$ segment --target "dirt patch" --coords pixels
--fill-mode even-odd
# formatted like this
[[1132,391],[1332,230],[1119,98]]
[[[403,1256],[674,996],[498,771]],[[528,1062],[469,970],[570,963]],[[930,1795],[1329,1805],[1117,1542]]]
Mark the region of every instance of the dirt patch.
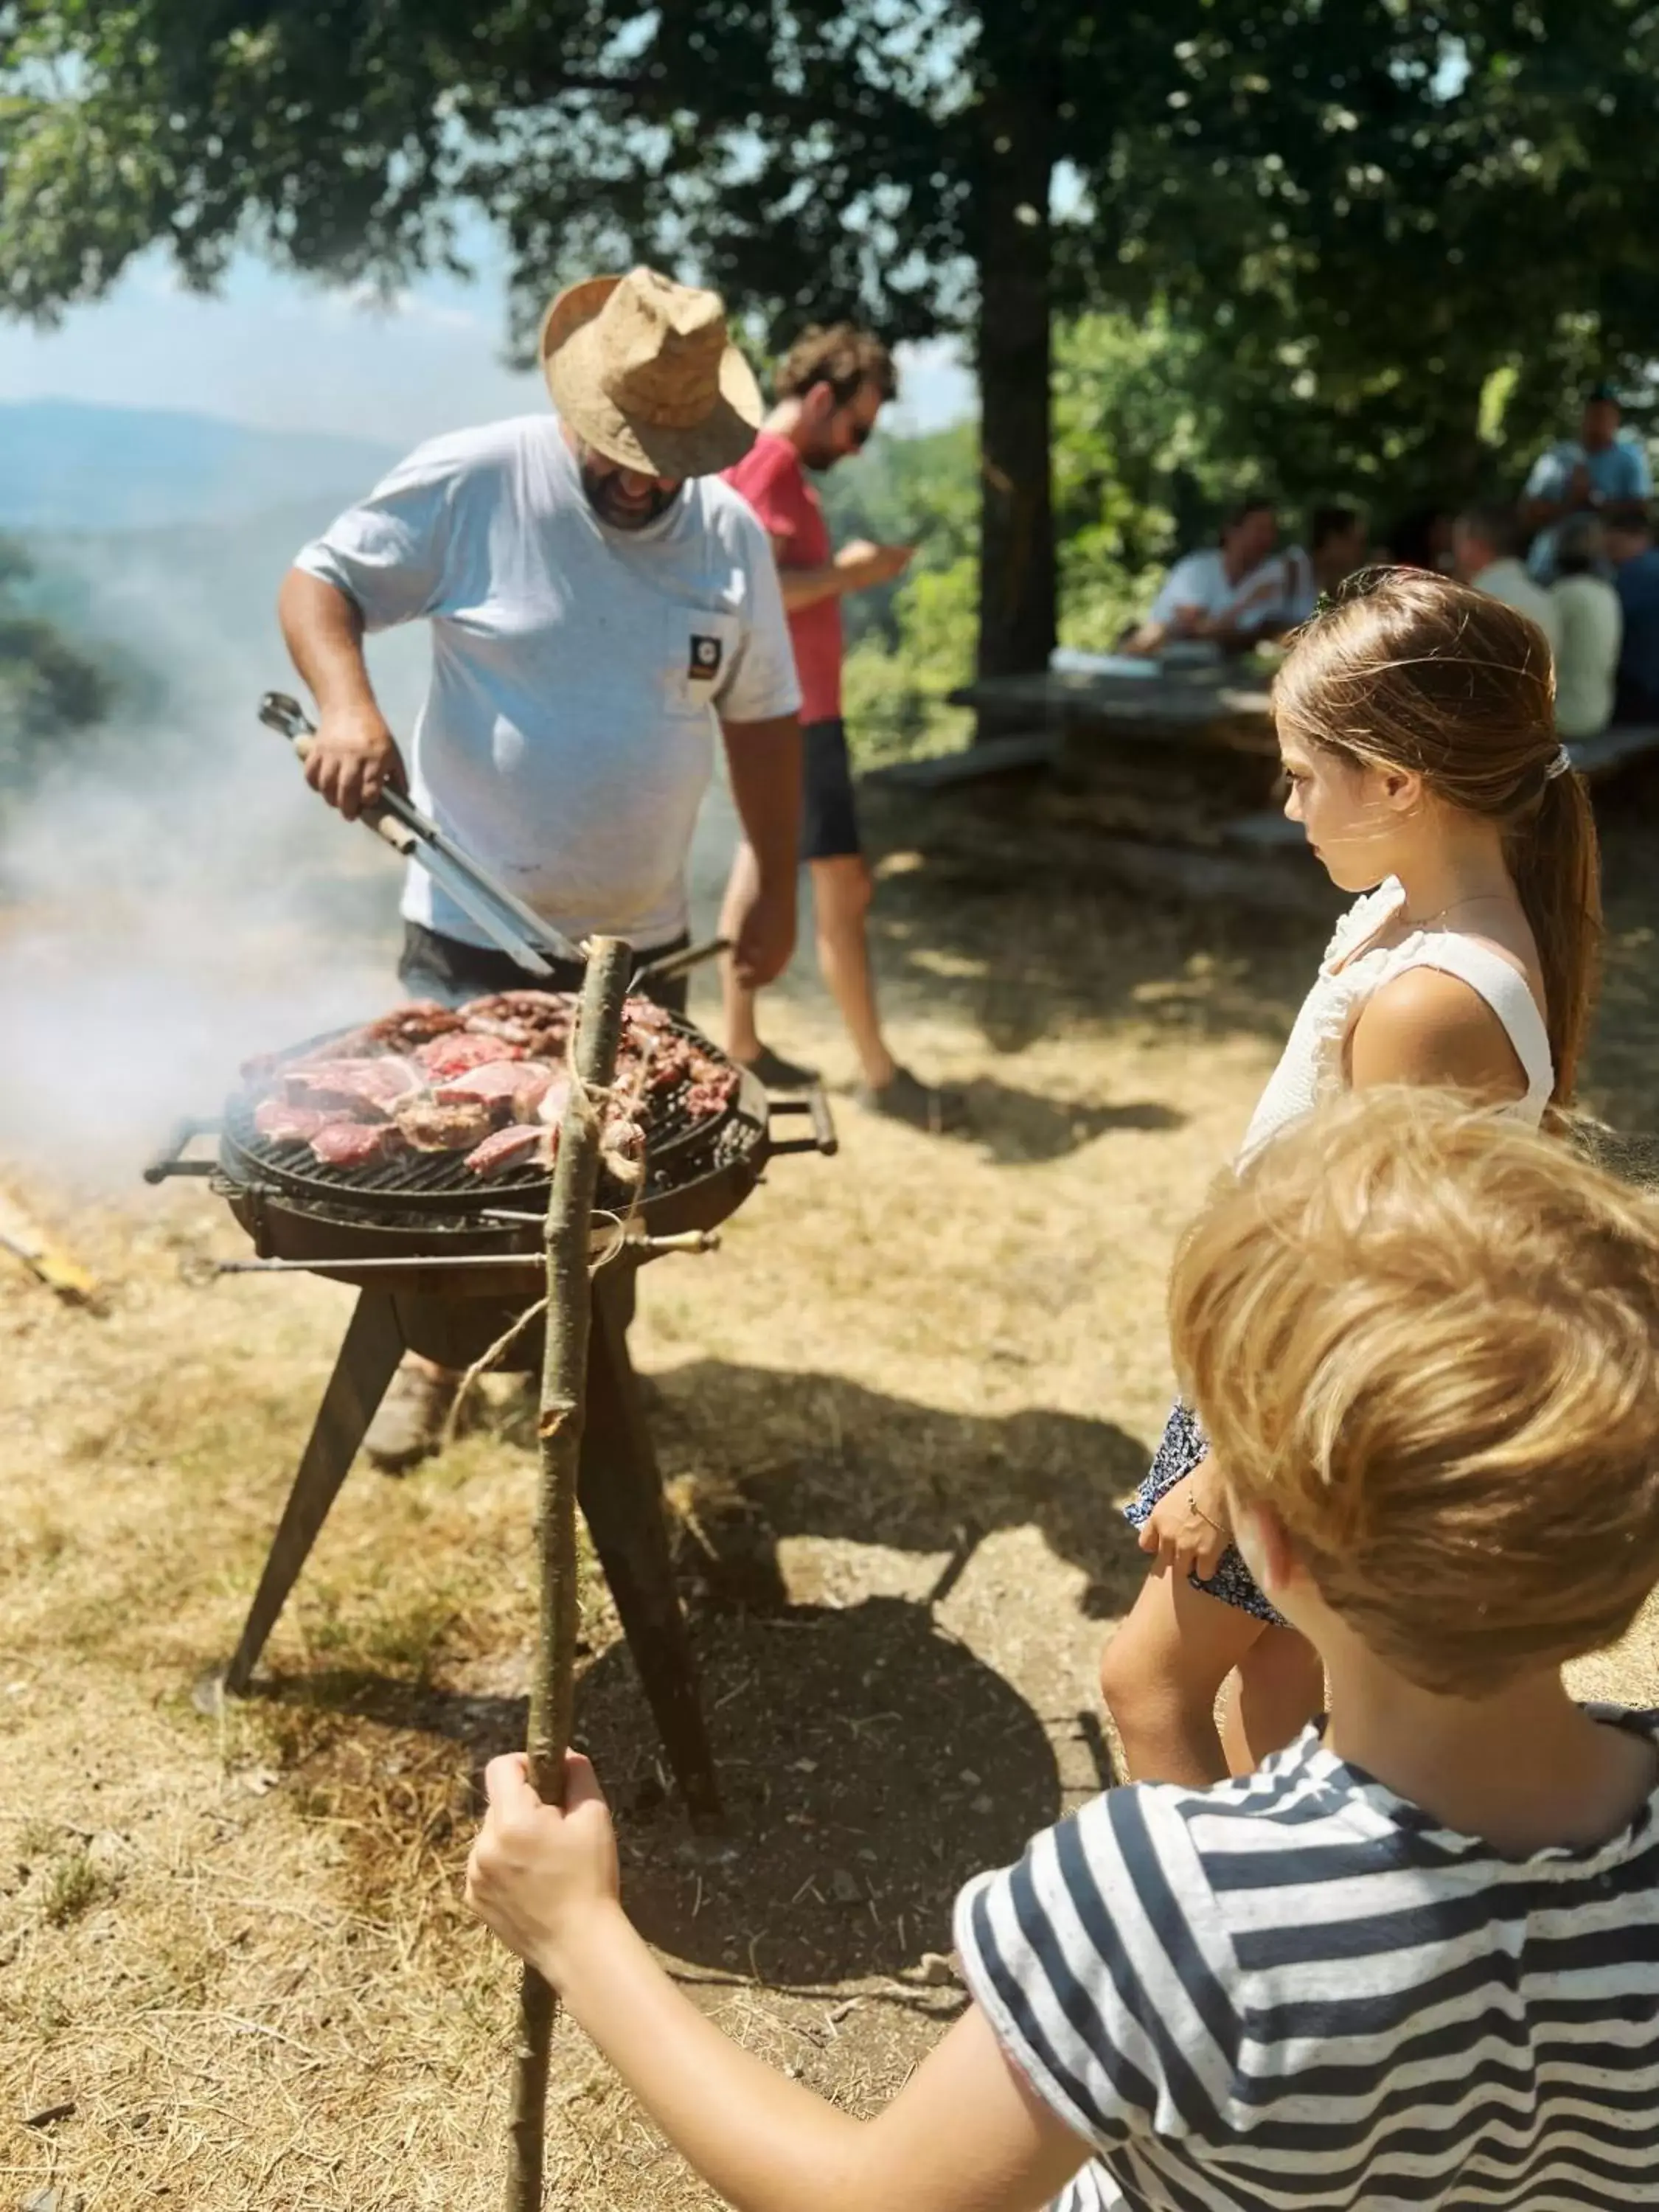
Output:
[[[1159,1309],[1170,1239],[1242,1128],[1320,949],[1318,922],[1163,905],[1103,881],[1082,837],[998,801],[913,810],[884,801],[878,949],[898,1043],[915,1066],[968,1086],[974,1137],[937,1144],[841,1109],[842,1157],[781,1160],[714,1257],[653,1268],[636,1331],[731,1824],[713,1844],[681,1820],[603,1586],[589,1583],[579,1725],[617,1803],[630,1902],[647,1932],[723,2027],[856,2112],[888,2096],[961,2001],[921,1967],[945,1948],[955,1887],[1111,1778],[1094,1675],[1102,1636],[1136,1588],[1139,1563],[1112,1507],[1142,1471],[1170,1390]],[[354,1471],[271,1644],[258,1695],[215,1720],[192,1709],[191,1682],[230,1649],[349,1305],[341,1290],[302,1279],[190,1288],[180,1260],[246,1248],[199,1187],[100,1202],[24,1172],[9,1177],[39,1218],[110,1285],[105,1315],[69,1310],[19,1270],[0,1268],[0,2205],[53,2186],[69,2205],[480,2209],[498,2202],[513,1972],[459,1905],[480,1762],[522,1738],[534,1460],[510,1391],[446,1461],[398,1484]],[[1610,854],[1613,931],[1589,1097],[1626,1131],[1659,1121],[1658,839],[1625,821]],[[627,2212],[707,2202],[573,2029],[557,2042],[550,2172],[561,2203]],[[804,982],[768,1007],[772,1041],[846,1079],[848,1056],[820,998]],[[1659,1698],[1652,1621],[1583,1674],[1602,1693]]]

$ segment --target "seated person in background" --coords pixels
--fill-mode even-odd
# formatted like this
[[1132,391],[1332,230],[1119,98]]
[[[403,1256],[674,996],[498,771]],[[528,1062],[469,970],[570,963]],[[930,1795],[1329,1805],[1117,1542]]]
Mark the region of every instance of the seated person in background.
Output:
[[1389,530],[1385,557],[1393,565],[1446,574],[1453,572],[1454,516],[1442,508],[1425,507],[1413,510],[1399,518]]
[[1659,550],[1656,550],[1649,509],[1644,501],[1631,501],[1611,506],[1604,515],[1604,535],[1623,617],[1623,637],[1616,684],[1615,715],[1620,722],[1659,723]]
[[1514,508],[1495,504],[1474,507],[1459,514],[1453,532],[1453,552],[1455,574],[1463,581],[1512,606],[1534,622],[1544,633],[1553,655],[1559,646],[1559,612],[1547,591],[1533,579],[1516,553],[1520,538]]
[[1540,458],[1528,477],[1524,491],[1522,521],[1528,534],[1535,533],[1528,563],[1536,577],[1547,582],[1555,573],[1559,526],[1574,513],[1602,507],[1609,503],[1647,499],[1653,488],[1645,454],[1639,445],[1621,436],[1621,406],[1616,389],[1603,382],[1589,392],[1583,407],[1578,439],[1559,443]]
[[957,1904],[954,1934],[970,2002],[884,2109],[862,2120],[738,2045],[665,1972],[621,1907],[616,1838],[591,1765],[568,1759],[563,1811],[539,1801],[516,1753],[488,1767],[489,1814],[468,1867],[471,1907],[547,1980],[662,2132],[724,2200],[749,2212],[1027,2212],[1304,2208],[1609,2208],[1653,2201],[1655,2087],[1659,2060],[1659,1714],[1575,1703],[1561,1667],[1622,1637],[1659,1577],[1659,1212],[1553,1140],[1432,1093],[1382,1090],[1358,1095],[1274,1142],[1214,1196],[1177,1254],[1169,1310],[1182,1381],[1224,1469],[1230,1525],[1271,1601],[1317,1646],[1329,1678],[1328,1715],[1251,1775],[1204,1790],[1151,1784],[1111,1788],[1033,1840],[1019,1863],[974,1879]]
[[1559,531],[1555,552],[1555,580],[1549,588],[1558,617],[1556,725],[1559,734],[1567,739],[1588,738],[1604,731],[1612,719],[1624,619],[1618,594],[1606,577],[1607,550],[1602,525],[1595,515],[1583,513],[1569,519]]
[[1218,545],[1185,556],[1175,563],[1158,592],[1146,622],[1123,644],[1121,651],[1151,658],[1170,643],[1206,639],[1226,649],[1236,649],[1255,638],[1291,625],[1295,617],[1285,602],[1285,571],[1273,557],[1279,527],[1273,501],[1251,498],[1237,504],[1225,518]]
[[1320,596],[1334,596],[1352,576],[1366,565],[1370,553],[1365,520],[1358,510],[1343,503],[1316,507],[1310,518],[1310,555],[1313,597],[1306,613],[1310,617]]

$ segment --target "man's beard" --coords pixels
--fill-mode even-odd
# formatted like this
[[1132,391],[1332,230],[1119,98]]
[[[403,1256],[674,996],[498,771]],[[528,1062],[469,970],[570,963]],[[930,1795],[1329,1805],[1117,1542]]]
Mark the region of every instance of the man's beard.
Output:
[[803,446],[799,449],[800,460],[805,467],[815,472],[824,472],[833,468],[843,457],[841,448],[827,441]]
[[606,525],[622,531],[640,531],[661,517],[679,496],[680,486],[669,489],[653,484],[647,499],[640,502],[623,499],[617,471],[597,470],[591,462],[583,461],[580,471],[585,494],[592,510]]

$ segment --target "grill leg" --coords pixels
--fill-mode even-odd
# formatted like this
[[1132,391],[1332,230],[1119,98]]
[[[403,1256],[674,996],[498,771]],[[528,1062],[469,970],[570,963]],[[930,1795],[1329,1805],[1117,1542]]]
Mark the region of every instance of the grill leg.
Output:
[[579,1496],[583,1510],[672,1771],[695,1821],[718,1820],[720,1807],[688,1632],[675,1587],[660,1479],[626,1341],[627,1320],[633,1310],[634,1268],[612,1265],[595,1276]]
[[381,1292],[363,1291],[359,1297],[293,1484],[236,1651],[225,1674],[223,1687],[233,1695],[243,1692],[296,1578],[302,1569],[405,1347],[392,1297]]

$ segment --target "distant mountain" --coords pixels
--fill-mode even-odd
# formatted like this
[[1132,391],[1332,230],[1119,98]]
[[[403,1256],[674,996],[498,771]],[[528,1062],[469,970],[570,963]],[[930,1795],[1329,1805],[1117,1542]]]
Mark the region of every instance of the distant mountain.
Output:
[[270,431],[196,414],[119,409],[46,399],[0,404],[0,529],[109,532],[232,522],[283,506],[317,502],[331,513],[373,483],[398,455],[397,448],[343,435]]

